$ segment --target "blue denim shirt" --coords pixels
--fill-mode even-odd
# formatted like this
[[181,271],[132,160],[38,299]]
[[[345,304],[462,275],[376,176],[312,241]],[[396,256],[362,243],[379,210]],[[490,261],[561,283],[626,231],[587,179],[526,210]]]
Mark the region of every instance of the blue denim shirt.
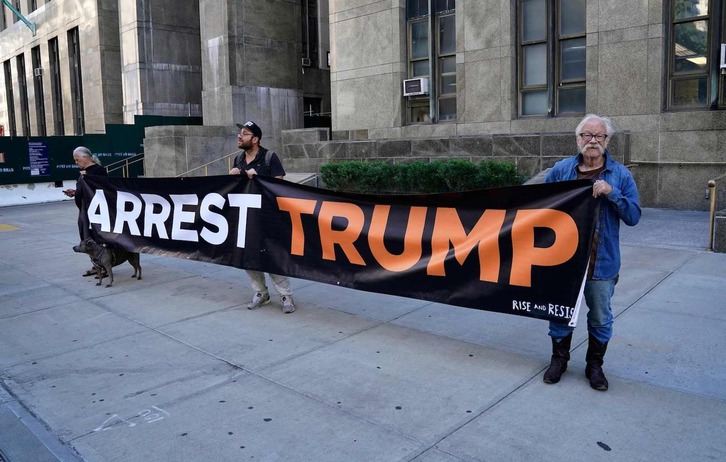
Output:
[[[600,210],[598,224],[598,233],[597,254],[594,268],[593,279],[598,280],[612,279],[618,275],[621,263],[619,243],[619,228],[621,219],[626,225],[634,226],[640,221],[641,213],[638,191],[633,177],[629,170],[622,164],[612,159],[610,154],[606,149],[605,156],[605,168],[599,178],[611,185],[613,189],[610,194],[601,196]],[[582,161],[582,154],[577,155],[557,162],[547,176],[545,182],[552,182],[573,180],[577,179],[577,167]]]

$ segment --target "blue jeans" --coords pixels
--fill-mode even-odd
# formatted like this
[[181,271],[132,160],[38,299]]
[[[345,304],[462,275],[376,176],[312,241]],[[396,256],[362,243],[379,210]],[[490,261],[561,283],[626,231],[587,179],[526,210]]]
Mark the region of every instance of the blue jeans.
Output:
[[[588,332],[593,336],[601,343],[607,343],[612,336],[612,332],[613,316],[610,302],[614,292],[615,286],[618,281],[618,275],[615,278],[606,280],[590,280],[586,281],[584,291],[585,300],[588,307],[587,321],[588,327]],[[555,339],[560,339],[566,337],[575,329],[564,323],[551,321],[549,328],[549,336]]]

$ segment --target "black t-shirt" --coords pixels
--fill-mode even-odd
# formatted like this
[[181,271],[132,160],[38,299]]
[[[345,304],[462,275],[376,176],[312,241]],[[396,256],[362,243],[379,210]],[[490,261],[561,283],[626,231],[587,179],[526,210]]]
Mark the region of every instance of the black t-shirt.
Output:
[[[106,169],[101,166],[94,163],[82,170],[87,175],[108,176]],[[80,209],[82,201],[82,197],[81,188],[79,182],[83,175],[80,175],[77,183],[74,198],[75,202],[79,209]]]
[[233,166],[244,171],[254,168],[258,175],[264,176],[275,177],[285,176],[286,173],[278,156],[275,152],[270,151],[269,169],[266,160],[268,149],[259,146],[259,149],[254,160],[249,163],[245,163],[245,156],[244,152],[238,155],[234,162]]

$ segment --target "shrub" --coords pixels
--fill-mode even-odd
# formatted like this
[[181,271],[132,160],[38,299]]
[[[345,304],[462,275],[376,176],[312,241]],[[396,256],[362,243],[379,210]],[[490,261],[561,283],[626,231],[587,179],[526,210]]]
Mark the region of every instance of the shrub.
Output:
[[404,193],[434,193],[444,191],[446,187],[445,183],[439,175],[440,161],[431,162],[419,161],[408,163],[396,164],[399,172],[399,176],[404,180],[396,184],[395,192]]
[[474,163],[460,159],[452,159],[441,163],[440,169],[440,175],[446,184],[448,191],[460,191],[480,189],[481,180],[478,174],[478,168]]
[[420,161],[394,164],[389,162],[375,161],[346,161],[329,163],[322,166],[320,171],[323,182],[330,189],[341,191],[374,194],[409,193],[438,193],[482,189],[523,184],[525,178],[517,172],[515,167],[510,163],[494,160],[484,160],[478,164],[462,159],[449,159],[430,162]]
[[492,160],[485,160],[480,163],[477,174],[477,183],[482,188],[490,188],[514,185],[520,185],[525,181],[525,177],[517,172],[512,164],[504,162]]

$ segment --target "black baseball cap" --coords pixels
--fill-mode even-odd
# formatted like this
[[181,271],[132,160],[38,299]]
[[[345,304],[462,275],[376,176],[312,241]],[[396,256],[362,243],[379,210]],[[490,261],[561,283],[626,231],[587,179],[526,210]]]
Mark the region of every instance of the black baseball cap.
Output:
[[253,136],[257,137],[257,138],[261,139],[262,135],[262,131],[259,126],[252,121],[248,121],[243,124],[241,124],[237,123],[236,126],[240,129],[246,128],[252,132]]

